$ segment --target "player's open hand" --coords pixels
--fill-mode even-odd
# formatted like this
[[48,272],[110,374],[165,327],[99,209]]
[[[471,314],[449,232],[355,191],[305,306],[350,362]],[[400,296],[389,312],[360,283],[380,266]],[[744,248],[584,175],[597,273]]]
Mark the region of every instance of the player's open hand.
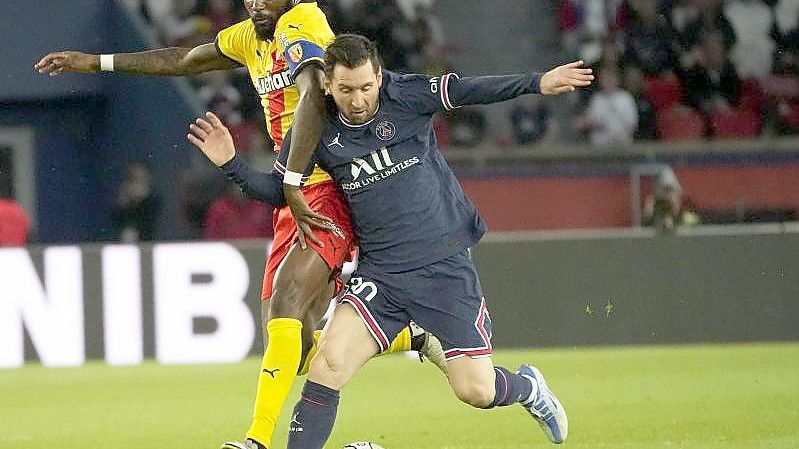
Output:
[[92,55],[74,51],[63,51],[50,53],[44,56],[34,67],[39,73],[51,76],[51,77],[60,75],[65,72],[84,73],[90,73],[98,71],[100,66],[100,59],[99,55]]
[[572,92],[578,88],[590,86],[594,78],[592,69],[583,67],[584,61],[577,61],[569,64],[563,65],[549,71],[541,77],[540,89],[542,94],[547,95],[555,95]]
[[329,231],[340,238],[345,238],[342,232],[329,217],[313,211],[307,203],[300,189],[294,186],[284,185],[284,195],[287,203],[295,220],[298,232],[298,238],[300,245],[303,250],[307,249],[307,240],[309,239],[318,246],[323,248],[324,244],[313,232],[313,228],[324,229]]
[[189,126],[191,132],[187,135],[187,139],[204,153],[215,165],[219,167],[223,165],[234,157],[236,152],[233,140],[228,130],[219,118],[213,112],[206,112],[207,120],[198,117],[195,122]]

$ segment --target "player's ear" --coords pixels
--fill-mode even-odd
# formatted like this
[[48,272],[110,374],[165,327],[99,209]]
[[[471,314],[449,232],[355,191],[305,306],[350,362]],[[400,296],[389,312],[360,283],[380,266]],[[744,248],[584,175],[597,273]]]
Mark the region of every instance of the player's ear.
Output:
[[378,88],[380,88],[382,87],[383,77],[382,70],[378,70],[377,75],[377,82]]

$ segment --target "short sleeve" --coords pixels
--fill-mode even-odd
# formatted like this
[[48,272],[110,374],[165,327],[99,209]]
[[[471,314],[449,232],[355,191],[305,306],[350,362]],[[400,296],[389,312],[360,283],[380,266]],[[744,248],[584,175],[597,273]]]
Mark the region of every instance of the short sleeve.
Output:
[[253,41],[253,36],[254,30],[250,21],[246,20],[222,30],[218,33],[215,42],[216,49],[222,55],[241,65],[246,65],[246,55],[250,45]]
[[289,66],[290,73],[293,77],[306,65],[314,63],[322,65],[324,61],[325,50],[335,37],[324,14],[315,4],[303,3],[293,8],[280,19],[276,33],[277,37],[278,50],[282,53]]

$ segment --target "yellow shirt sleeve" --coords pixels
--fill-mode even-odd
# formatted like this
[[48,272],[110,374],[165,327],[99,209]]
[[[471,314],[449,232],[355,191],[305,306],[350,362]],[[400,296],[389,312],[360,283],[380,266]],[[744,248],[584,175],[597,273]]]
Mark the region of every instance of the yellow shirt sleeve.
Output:
[[247,19],[220,31],[215,40],[215,45],[220,54],[242,65],[247,65],[246,55],[251,51],[251,47],[255,41],[254,37],[255,30],[251,20]]
[[277,45],[278,51],[283,55],[289,66],[291,75],[295,76],[301,68],[312,62],[323,64],[325,49],[333,40],[335,36],[328,23],[323,11],[314,3],[300,3],[281,17],[276,27]]

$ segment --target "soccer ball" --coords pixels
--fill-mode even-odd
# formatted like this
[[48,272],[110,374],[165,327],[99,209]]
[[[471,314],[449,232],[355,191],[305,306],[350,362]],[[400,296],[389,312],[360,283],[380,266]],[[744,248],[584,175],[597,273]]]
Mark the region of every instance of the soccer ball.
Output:
[[384,449],[383,447],[371,442],[355,442],[347,445],[342,448],[344,449]]

